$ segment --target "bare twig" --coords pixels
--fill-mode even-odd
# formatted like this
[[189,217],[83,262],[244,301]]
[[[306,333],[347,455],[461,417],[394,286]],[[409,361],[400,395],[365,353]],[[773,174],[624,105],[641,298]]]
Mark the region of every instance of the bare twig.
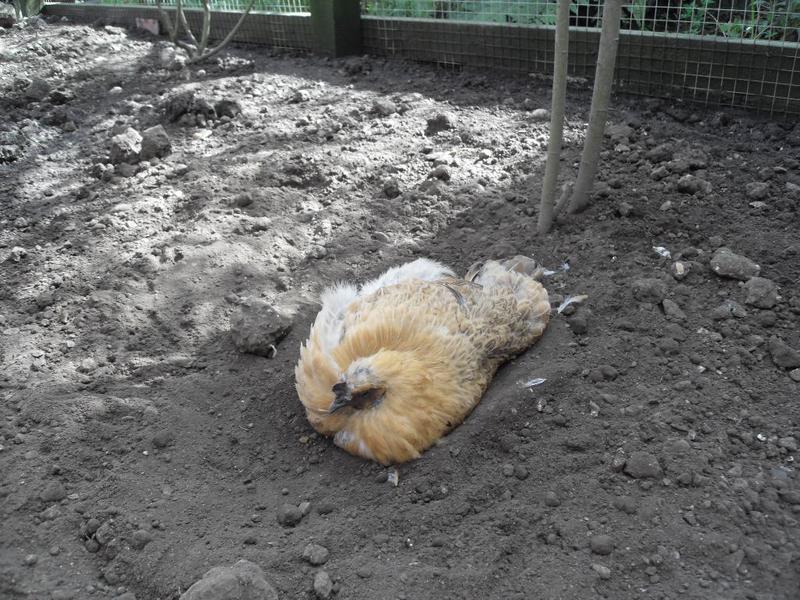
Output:
[[196,38],[191,30],[185,15],[182,4],[182,0],[176,0],[176,8],[181,25],[186,32],[190,41],[190,45],[194,47],[194,53],[195,55],[199,54],[199,46]]
[[218,54],[231,40],[238,31],[244,21],[254,5],[256,0],[250,0],[249,4],[241,15],[238,21],[225,37],[218,45],[204,53],[203,55],[199,55],[190,59],[188,63],[194,63],[209,59]]
[[208,43],[210,31],[211,11],[210,0],[203,0],[203,22],[200,43],[199,54],[205,53]]

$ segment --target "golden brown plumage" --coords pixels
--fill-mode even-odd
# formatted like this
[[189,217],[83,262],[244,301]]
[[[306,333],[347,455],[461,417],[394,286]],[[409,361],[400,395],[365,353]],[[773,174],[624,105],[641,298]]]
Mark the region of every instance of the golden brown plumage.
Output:
[[349,285],[338,285],[322,294],[322,308],[316,319],[295,370],[297,391],[312,426],[322,434],[335,436],[335,443],[349,452],[385,464],[398,463],[414,459],[465,418],[478,403],[497,368],[508,359],[530,347],[542,334],[548,322],[550,307],[546,290],[536,279],[540,274],[532,260],[519,257],[503,263],[492,261],[470,270],[465,279],[456,278],[449,269],[424,258],[392,269],[358,289]]

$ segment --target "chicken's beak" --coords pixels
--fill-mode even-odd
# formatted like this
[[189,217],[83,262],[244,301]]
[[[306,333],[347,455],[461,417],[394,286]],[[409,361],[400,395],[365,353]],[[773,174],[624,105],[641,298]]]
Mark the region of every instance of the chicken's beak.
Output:
[[346,383],[341,382],[334,385],[332,389],[335,395],[335,399],[328,409],[328,413],[332,414],[341,409],[347,406],[349,406],[352,400],[352,396],[349,388]]

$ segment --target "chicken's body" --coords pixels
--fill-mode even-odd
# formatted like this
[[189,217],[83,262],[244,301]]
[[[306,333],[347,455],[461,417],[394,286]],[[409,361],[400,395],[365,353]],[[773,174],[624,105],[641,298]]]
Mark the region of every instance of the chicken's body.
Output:
[[452,271],[432,261],[421,259],[387,271],[384,275],[359,289],[345,284],[330,289],[322,294],[322,309],[314,323],[296,369],[297,390],[313,428],[326,435],[335,435],[335,443],[349,452],[387,465],[414,459],[465,418],[477,404],[499,365],[529,347],[541,336],[548,322],[550,307],[546,290],[533,276],[514,270],[520,263],[489,262],[467,280],[454,277]]

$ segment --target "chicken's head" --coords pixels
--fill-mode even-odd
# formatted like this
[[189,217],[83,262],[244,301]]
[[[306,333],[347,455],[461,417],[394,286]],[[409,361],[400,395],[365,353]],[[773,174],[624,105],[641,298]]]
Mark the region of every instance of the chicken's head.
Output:
[[329,415],[345,408],[360,410],[368,409],[380,404],[386,392],[386,381],[382,376],[379,364],[382,361],[377,361],[378,355],[374,355],[369,357],[361,358],[351,363],[339,381],[332,388],[335,397],[329,409]]

